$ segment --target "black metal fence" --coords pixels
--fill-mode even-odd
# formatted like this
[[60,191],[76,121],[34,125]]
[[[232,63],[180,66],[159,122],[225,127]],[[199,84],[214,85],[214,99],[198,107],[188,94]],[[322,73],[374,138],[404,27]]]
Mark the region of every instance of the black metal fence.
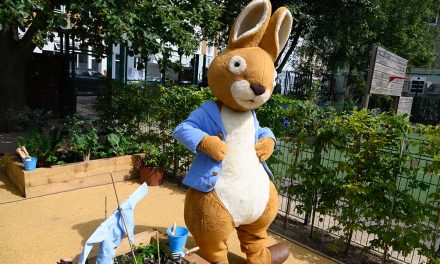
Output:
[[[333,215],[323,214],[316,212],[314,221],[311,221],[311,214],[299,213],[296,209],[300,204],[286,192],[281,191],[286,187],[293,184],[298,184],[298,182],[293,181],[289,171],[289,166],[294,162],[292,153],[297,151],[297,146],[282,140],[278,140],[278,150],[282,153],[279,157],[276,163],[271,166],[273,172],[278,178],[278,183],[280,200],[279,215],[283,217],[285,223],[292,220],[301,222],[305,225],[310,227],[311,223],[314,222],[314,228],[318,228],[322,232],[327,233],[336,237],[340,237],[345,234],[341,231],[334,231],[331,229],[339,224]],[[416,188],[411,188],[411,193],[419,203],[429,203],[428,198],[429,194],[435,192],[439,188],[440,180],[440,175],[435,175],[424,169],[433,163],[433,158],[420,155],[415,149],[412,153],[411,166],[419,169],[417,180],[429,185],[428,191],[424,191]],[[341,151],[334,149],[329,149],[322,157],[320,163],[325,167],[333,167],[337,166],[338,162],[344,159],[345,155]],[[391,258],[397,261],[405,263],[427,263],[426,257],[420,255],[415,248],[411,254],[404,256],[395,252],[391,252]],[[353,232],[352,244],[362,247],[367,247],[374,236],[366,232],[358,231]],[[302,148],[300,151],[299,159],[306,159],[312,157],[315,151],[311,148]],[[396,183],[401,188],[408,188],[408,179],[404,176],[400,175]],[[434,225],[428,223],[433,229],[433,236],[436,231]],[[289,225],[284,225],[284,231],[288,231]],[[440,242],[440,238],[437,236],[437,247]],[[374,249],[372,249],[378,253],[384,253]],[[422,139],[413,139],[417,141]]]

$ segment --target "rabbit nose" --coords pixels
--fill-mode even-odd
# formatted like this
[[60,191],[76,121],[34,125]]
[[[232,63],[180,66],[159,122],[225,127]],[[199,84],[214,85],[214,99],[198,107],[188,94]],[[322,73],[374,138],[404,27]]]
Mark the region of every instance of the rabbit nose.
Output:
[[264,93],[265,92],[265,88],[259,85],[255,84],[250,84],[250,87],[252,91],[253,91],[256,96],[258,96]]

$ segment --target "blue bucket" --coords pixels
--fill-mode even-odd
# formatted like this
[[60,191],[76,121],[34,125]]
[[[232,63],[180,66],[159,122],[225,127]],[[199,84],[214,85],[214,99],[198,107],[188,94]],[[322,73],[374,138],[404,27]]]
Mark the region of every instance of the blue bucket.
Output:
[[23,160],[24,167],[26,171],[32,171],[36,169],[37,159],[36,157],[31,157],[30,160],[26,159]]
[[187,228],[179,226],[177,226],[175,232],[175,236],[171,235],[171,231],[173,227],[168,228],[166,232],[168,237],[170,251],[173,253],[179,253],[184,251],[188,235],[189,232]]

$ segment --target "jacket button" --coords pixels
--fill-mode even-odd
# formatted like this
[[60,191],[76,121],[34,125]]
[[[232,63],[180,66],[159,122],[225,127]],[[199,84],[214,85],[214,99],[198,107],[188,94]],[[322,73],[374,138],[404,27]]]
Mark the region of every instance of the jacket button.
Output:
[[210,184],[207,184],[208,189],[209,188],[211,188],[214,187]]
[[218,136],[221,140],[223,138],[223,134],[222,133],[218,133],[217,137]]
[[213,173],[214,176],[217,176],[218,174],[217,170],[216,172],[215,170]]

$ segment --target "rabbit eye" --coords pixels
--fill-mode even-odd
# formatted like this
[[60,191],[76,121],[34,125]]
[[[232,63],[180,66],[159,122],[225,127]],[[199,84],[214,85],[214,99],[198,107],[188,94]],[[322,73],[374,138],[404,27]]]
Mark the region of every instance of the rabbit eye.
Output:
[[236,55],[231,58],[229,62],[229,71],[236,75],[238,75],[244,72],[247,66],[245,59],[243,57]]

